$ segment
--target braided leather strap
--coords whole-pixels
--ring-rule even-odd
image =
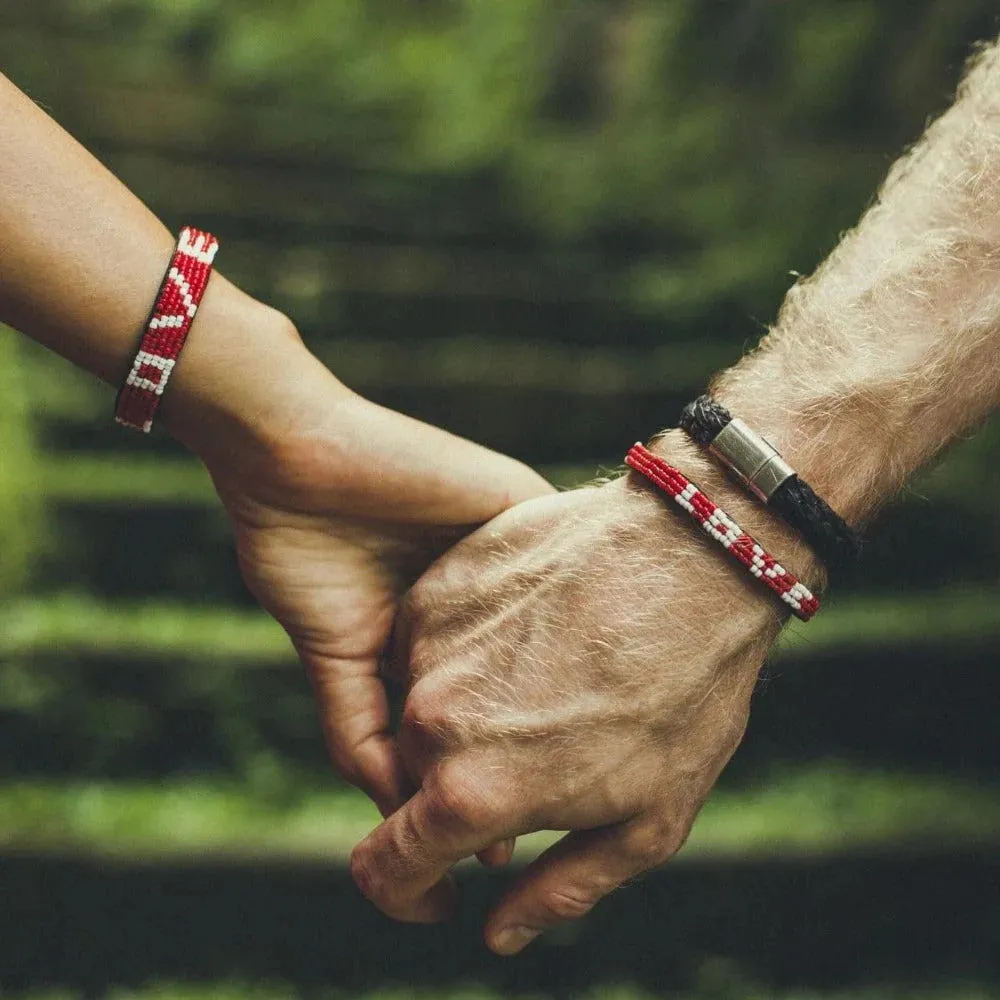
[[[820,607],[819,601],[805,585],[786,569],[724,511],[674,467],[638,443],[629,450],[625,463],[667,494],[699,524],[708,535],[791,608],[794,614],[803,621],[808,621]]]
[[[860,536],[799,476],[792,472],[767,498],[766,503],[800,534],[826,565],[832,568],[840,568],[852,564],[859,556],[862,545]],[[732,414],[723,406],[704,394],[686,406],[682,412],[679,425],[700,446],[709,448],[715,440],[733,421]]]
[[[211,275],[213,264],[219,245],[214,236],[186,226],[180,234],[176,248],[156,299],[131,368],[116,399],[115,420],[120,424],[145,433],[150,433],[161,399],[185,342]]]

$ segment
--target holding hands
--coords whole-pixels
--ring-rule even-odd
[[[192,339],[165,407],[166,424],[206,463],[232,521],[243,575],[260,602],[286,629],[312,678],[331,755],[340,774],[367,792],[387,819],[355,850],[351,867],[361,889],[388,914],[406,921],[445,919],[454,903],[448,869],[472,854],[491,864],[507,861],[513,837],[536,830],[567,830],[570,834],[526,869],[489,919],[488,942],[498,953],[514,954],[545,928],[581,916],[619,884],[668,858],[682,845],[708,792],[741,738],[757,671],[784,618],[779,607],[747,577],[711,565],[707,543],[642,480],[629,477],[559,495],[523,464],[374,405],[346,390],[304,347],[286,319],[245,297],[217,274],[208,290],[198,322],[212,324],[212,338]],[[676,432],[662,436],[656,450],[688,469],[747,524],[792,548],[794,535],[735,486],[685,438]],[[393,671],[408,693],[400,728],[393,733],[381,669]],[[252,325],[258,350],[234,376],[221,360]]]
[[[352,869],[360,888],[389,915],[414,922],[442,919],[454,904],[448,869],[473,853],[491,863],[507,860],[511,838],[539,829],[569,832],[523,871],[490,916],[486,937],[493,950],[511,955],[548,927],[583,915],[608,891],[676,853],[743,732],[757,672],[788,611],[745,573],[723,565],[726,556],[636,475],[558,495],[530,469],[508,458],[364,401],[345,388],[308,351],[287,319],[214,276],[164,406],[165,425],[205,463],[233,523],[241,569],[251,590],[287,631],[312,677],[330,750],[337,770],[372,796],[386,820],[353,852]],[[862,522],[922,464],[1000,404],[1000,290],[995,263],[1000,207],[1000,49],[985,48],[952,107],[893,172],[872,209],[815,275],[793,289],[763,346],[715,382],[715,396],[774,446],[812,484],[797,523],[823,528],[822,518]],[[171,235],[130,193],[11,84],[0,77],[0,318],[112,384],[120,384],[170,253]],[[811,587],[824,575],[811,548],[766,505],[758,502],[680,432],[669,432],[652,449],[701,487]],[[756,576],[780,591],[783,575],[712,512],[672,492]],[[393,671],[409,693],[398,732],[391,729],[382,671]]]
[[[232,520],[243,576],[261,603],[285,627],[313,680],[324,730],[337,771],[369,794],[387,819],[353,854],[352,869],[360,888],[387,913],[404,921],[445,919],[455,900],[448,869],[476,853],[487,863],[506,862],[513,837],[540,829],[572,832],[525,870],[490,918],[487,940],[498,953],[515,953],[541,930],[582,915],[619,884],[670,857],[682,845],[705,797],[742,736],[757,670],[784,620],[779,607],[747,577],[705,563],[717,557],[643,480],[631,477],[562,494],[514,460],[374,405],[349,392],[307,351],[290,325],[216,276],[202,307],[214,326],[212,340],[192,341],[164,415],[169,426],[206,464]],[[688,469],[746,523],[792,548],[794,535],[735,486],[684,437],[677,432],[662,436],[656,450]],[[260,350],[239,372],[240,385],[226,386],[211,355],[253,322]],[[393,733],[381,670],[392,671],[408,693],[399,731]]]
[[[200,434],[193,446],[203,456],[232,521],[243,577],[258,600],[286,629],[312,679],[329,748],[339,773],[366,791],[386,816],[404,803],[409,785],[390,726],[389,707],[380,671],[403,593],[454,542],[514,504],[551,490],[542,478],[518,462],[371,403],[347,391],[289,335],[289,352],[300,368],[285,360],[278,390],[296,398],[295,416],[263,433],[230,435],[224,448]]]

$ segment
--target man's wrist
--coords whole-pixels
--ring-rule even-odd
[[[882,422],[876,425],[871,412],[862,412],[862,402],[857,398],[838,401],[817,396],[808,406],[791,406],[783,403],[775,381],[770,378],[754,379],[744,372],[734,385],[727,372],[713,389],[712,396],[772,445],[799,476],[835,511],[851,525],[863,524],[893,491],[883,480],[885,471],[892,465],[884,413]],[[760,391],[752,390],[754,383],[762,387]]]
[[[675,466],[738,523],[743,529],[756,538],[812,590],[821,590],[826,584],[826,574],[820,562],[804,540],[777,515],[755,498],[682,431],[675,429],[662,433],[649,447],[652,452]],[[766,600],[767,592],[762,590],[760,596]]]

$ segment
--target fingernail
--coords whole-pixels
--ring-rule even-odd
[[[512,955],[518,953],[541,933],[540,929],[521,926],[511,926],[498,931],[496,938],[496,951],[502,955]]]

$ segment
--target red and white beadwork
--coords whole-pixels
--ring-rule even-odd
[[[219,244],[213,235],[186,226],[180,234],[176,248],[153,308],[131,369],[118,395],[115,416],[116,422],[145,433],[150,433],[160,401],[185,342],[208,283]]]
[[[820,607],[819,601],[806,586],[787,570],[725,512],[705,495],[678,470],[638,443],[629,450],[625,463],[673,498],[707,533],[784,601],[801,620],[808,621]]]

